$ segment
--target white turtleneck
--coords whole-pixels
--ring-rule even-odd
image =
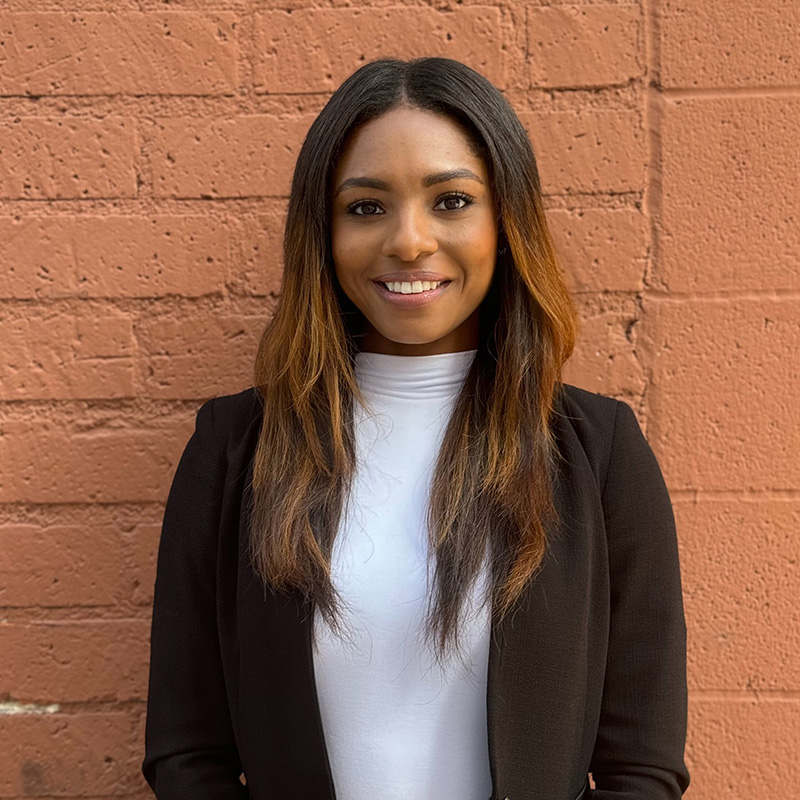
[[[492,788],[488,757],[486,698],[490,624],[488,602],[481,607],[488,580],[488,563],[473,586],[462,624],[464,662],[452,657],[444,669],[433,665],[431,646],[424,637],[423,620],[428,589],[426,571],[428,549],[425,516],[433,469],[445,428],[476,350],[425,356],[401,356],[364,352],[356,354],[356,379],[376,414],[374,418],[358,403],[354,417],[358,465],[350,505],[338,533],[332,557],[332,579],[346,605],[343,618],[353,639],[342,641],[328,628],[318,609],[314,616],[317,644],[314,654],[315,677],[326,743],[338,800],[487,800]]]

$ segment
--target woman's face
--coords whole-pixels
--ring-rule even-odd
[[[359,346],[362,351],[399,355],[428,355],[474,349],[478,346],[479,307],[489,291],[496,263],[498,227],[488,172],[484,162],[472,152],[465,131],[447,116],[406,107],[395,109],[361,126],[354,134],[334,173],[331,226],[332,252],[336,275],[344,292],[364,316],[364,335]],[[424,288],[413,281],[420,279],[446,282],[420,295],[389,292],[381,280],[411,283],[405,286],[391,286],[402,291]]]

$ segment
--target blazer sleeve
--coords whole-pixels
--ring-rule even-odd
[[[590,768],[595,784],[593,800],[673,800],[682,796],[691,779],[684,758],[687,721],[686,638],[677,538],[672,506],[661,470],[630,406],[617,400],[610,457],[602,494],[609,557],[611,602],[609,645],[599,728]]]
[[[243,800],[249,796],[246,787],[240,782],[241,766],[234,738],[223,677],[216,618],[216,553],[226,465],[219,453],[213,423],[213,399],[204,404],[197,413],[195,429],[180,459],[166,503],[158,553],[151,630],[151,653],[145,731],[145,755],[141,771],[159,800]]]

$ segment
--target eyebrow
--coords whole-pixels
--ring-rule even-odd
[[[466,168],[459,168],[430,174],[423,179],[423,187],[426,188],[438,183],[442,183],[453,179],[460,178],[471,179],[483,184],[485,183],[480,177],[470,170]],[[388,183],[380,180],[364,176],[345,179],[335,192],[334,197],[347,188],[356,187],[360,187],[371,188],[388,191],[390,187]]]

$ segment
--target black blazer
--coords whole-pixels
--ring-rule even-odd
[[[566,384],[557,404],[556,431],[563,460],[555,487],[557,505],[565,531],[553,539],[541,571],[530,583],[518,608],[492,629],[487,692],[488,740],[494,800],[675,800],[690,784],[684,754],[687,718],[686,639],[677,539],[672,508],[660,468],[629,404]],[[151,635],[151,653],[143,773],[159,800],[285,800],[334,800],[335,795],[317,700],[310,636],[313,608],[297,594],[265,594],[247,558],[246,500],[262,412],[260,396],[254,388],[206,402],[197,413],[196,428],[178,464],[166,506],[158,556]]]

